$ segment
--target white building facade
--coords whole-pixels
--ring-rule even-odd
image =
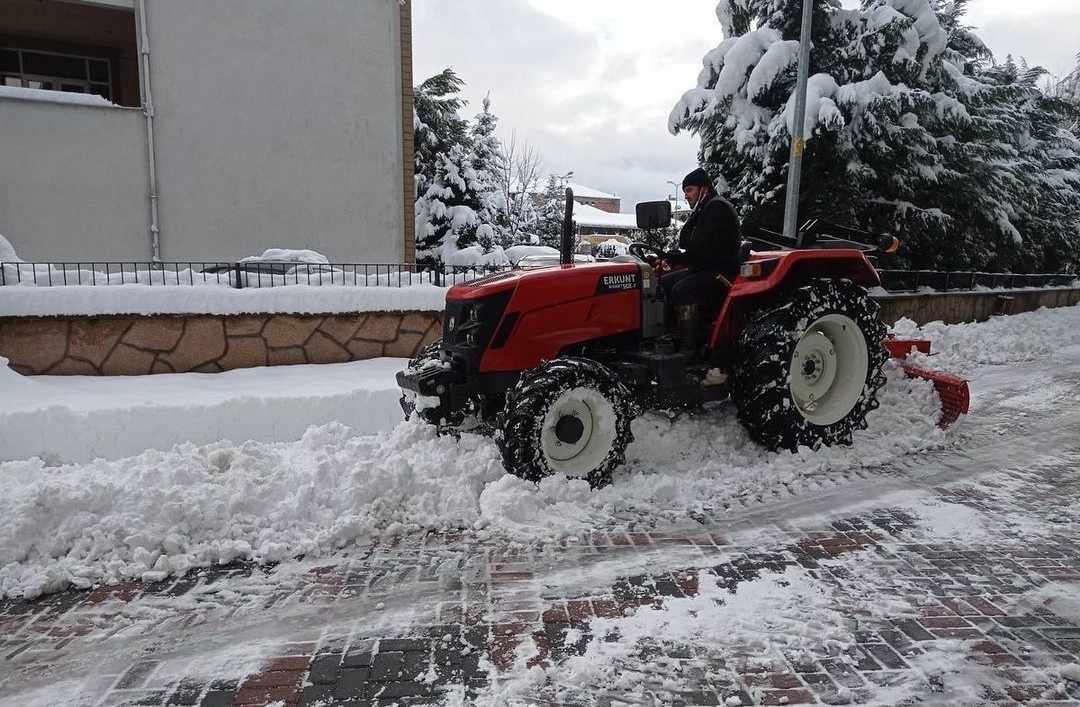
[[[0,229],[22,259],[36,261],[230,261],[275,247],[313,249],[335,262],[400,263],[413,259],[412,94],[410,4],[393,0],[0,0]]]

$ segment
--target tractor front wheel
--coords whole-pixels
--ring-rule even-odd
[[[584,479],[594,488],[610,483],[612,470],[624,462],[626,446],[633,440],[630,424],[636,410],[628,390],[621,384],[613,371],[592,360],[573,358],[560,358],[544,362],[523,374],[516,387],[508,393],[502,414],[498,418],[495,438],[508,471],[526,480],[537,481],[554,474]]]
[[[442,339],[436,339],[420,349],[414,358],[410,359],[407,365],[407,371],[412,374],[431,366],[439,365],[442,345]],[[399,403],[408,419],[416,410],[415,394],[406,393],[401,396]],[[437,424],[438,420],[430,420],[424,419],[432,424]],[[421,417],[425,417],[422,412]]]
[[[881,369],[888,355],[882,343],[887,332],[878,317],[879,306],[870,299],[865,289],[849,281],[821,279],[794,290],[785,299],[752,313],[742,337],[732,392],[740,420],[756,441],[771,449],[795,450],[800,446],[851,444],[853,430],[866,428],[866,413],[878,407],[877,393],[886,380]]]

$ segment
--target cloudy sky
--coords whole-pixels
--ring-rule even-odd
[[[672,136],[666,131],[669,112],[684,91],[694,87],[703,56],[723,39],[715,13],[715,0],[413,0],[415,84],[449,66],[465,81],[466,118],[480,111],[483,97],[489,93],[504,141],[514,133],[519,143],[526,141],[542,155],[544,172],[560,174],[573,170],[575,182],[621,196],[623,212],[631,212],[636,201],[666,198],[674,189],[667,181],[677,181],[696,164],[697,140],[687,135]],[[1076,0],[969,0],[967,20],[999,59],[1011,53],[1060,75],[1070,70],[1080,49],[1080,2]]]

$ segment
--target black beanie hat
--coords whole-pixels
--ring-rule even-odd
[[[685,176],[682,182],[682,187],[693,186],[713,188],[713,182],[706,171],[699,167]]]

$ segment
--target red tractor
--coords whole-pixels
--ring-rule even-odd
[[[782,235],[759,229],[744,246],[744,263],[729,292],[718,284],[718,300],[709,312],[704,347],[694,355],[683,354],[665,317],[665,303],[654,265],[658,251],[644,244],[631,245],[630,254],[599,262],[572,263],[570,243],[572,199],[569,195],[561,258],[547,267],[517,268],[451,287],[447,294],[442,339],[426,347],[398,376],[404,409],[439,427],[493,433],[508,472],[535,482],[554,473],[586,479],[594,487],[608,483],[632,439],[631,421],[643,409],[671,409],[730,398],[750,436],[770,450],[851,443],[853,430],[865,428],[867,413],[878,406],[877,395],[884,382],[886,329],[867,290],[880,282],[869,254],[887,243],[858,242],[859,232],[841,229],[844,238],[825,233],[817,221],[801,228],[797,242],[785,245]],[[639,203],[637,215],[640,228],[665,228],[670,222],[669,202]]]

